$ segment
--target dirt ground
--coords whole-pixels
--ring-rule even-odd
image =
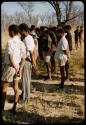
[[[31,97],[29,102],[27,103],[22,102],[24,103],[19,102],[17,106],[18,110],[17,114],[15,116],[10,113],[9,110],[10,109],[12,108],[13,102],[13,97],[14,93],[12,87],[8,87],[8,97],[5,106],[5,111],[3,114],[3,116],[4,122],[9,123],[27,123],[31,123],[31,124],[40,122],[41,123],[76,123],[83,122],[85,116],[84,115],[84,82],[76,81],[77,82],[71,81],[67,81],[65,82],[65,86],[63,91],[57,89],[57,84],[60,82],[55,80],[51,83],[51,82],[46,83],[45,81],[41,80],[32,80],[33,86],[37,89],[39,89],[35,91],[37,92],[31,93]]]
[[[83,44],[83,48],[78,50],[73,49],[72,54],[71,52],[69,63],[70,61],[70,67],[69,69],[70,77],[69,81],[65,81],[65,85],[63,90],[59,90],[58,91],[57,86],[60,82],[60,75],[59,68],[57,65],[57,70],[52,75],[52,81],[46,81],[45,82],[44,77],[46,77],[46,69],[45,71],[42,61],[38,69],[37,73],[32,75],[32,82],[33,88],[37,89],[36,90],[33,94],[31,91],[31,97],[29,101],[27,103],[19,101],[18,106],[17,104],[18,111],[16,115],[15,116],[9,112],[9,109],[11,109],[13,104],[13,97],[14,93],[12,87],[8,87],[7,99],[5,105],[5,112],[2,113],[4,123],[10,123],[27,124],[31,124],[38,123],[36,124],[61,123],[80,123],[84,121],[85,117],[85,95],[84,76],[84,46]]]

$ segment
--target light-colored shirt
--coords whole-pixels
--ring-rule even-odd
[[[34,50],[38,51],[38,41],[35,37],[34,42],[35,46]]]
[[[69,48],[67,39],[65,38],[65,34],[60,40],[58,43],[55,55],[54,57],[55,61],[64,57],[66,58],[64,59],[67,59],[67,55],[64,54],[63,50],[69,51]]]
[[[10,62],[9,55],[12,54],[13,54],[13,60],[16,66],[19,66],[19,64],[21,60],[22,56],[24,59],[26,55],[26,49],[24,44],[20,39],[18,35],[14,36],[14,37],[9,39],[8,42],[5,56],[5,62],[6,64],[10,64]]]
[[[30,52],[29,51],[33,52],[35,47],[34,40],[32,36],[31,35],[27,35],[29,36],[25,37],[23,41],[26,47],[26,56],[29,57],[30,57]]]

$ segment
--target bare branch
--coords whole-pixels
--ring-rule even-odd
[[[52,2],[54,1],[48,1],[53,7],[56,12],[56,8],[54,3]]]
[[[65,20],[65,23],[69,21],[74,19],[75,18],[76,18],[82,14],[82,12],[80,12],[80,13],[67,20]]]

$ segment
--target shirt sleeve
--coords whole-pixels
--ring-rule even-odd
[[[68,43],[66,39],[62,39],[62,50],[67,50],[68,46]]]
[[[32,51],[32,53],[35,47],[34,40],[31,36],[30,38],[26,38],[25,41],[25,43],[27,51]]]
[[[7,47],[7,51],[9,55],[12,54],[13,54],[14,49],[12,43],[11,39],[10,41],[9,39]]]
[[[23,42],[21,42],[21,49],[20,47],[21,51],[21,56],[22,58],[26,58],[26,48]]]

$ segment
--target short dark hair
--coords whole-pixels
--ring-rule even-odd
[[[60,33],[64,33],[66,32],[62,29],[58,29],[57,32]]]
[[[35,25],[31,25],[31,30],[34,30],[35,29]]]
[[[80,26],[80,28],[83,28],[83,26]]]
[[[9,26],[8,30],[9,32],[12,31],[16,34],[18,34],[19,30],[18,26],[14,24],[13,24]]]
[[[27,24],[23,23],[19,25],[19,30],[23,31],[21,30],[23,30],[27,32],[29,31],[29,28]]]

